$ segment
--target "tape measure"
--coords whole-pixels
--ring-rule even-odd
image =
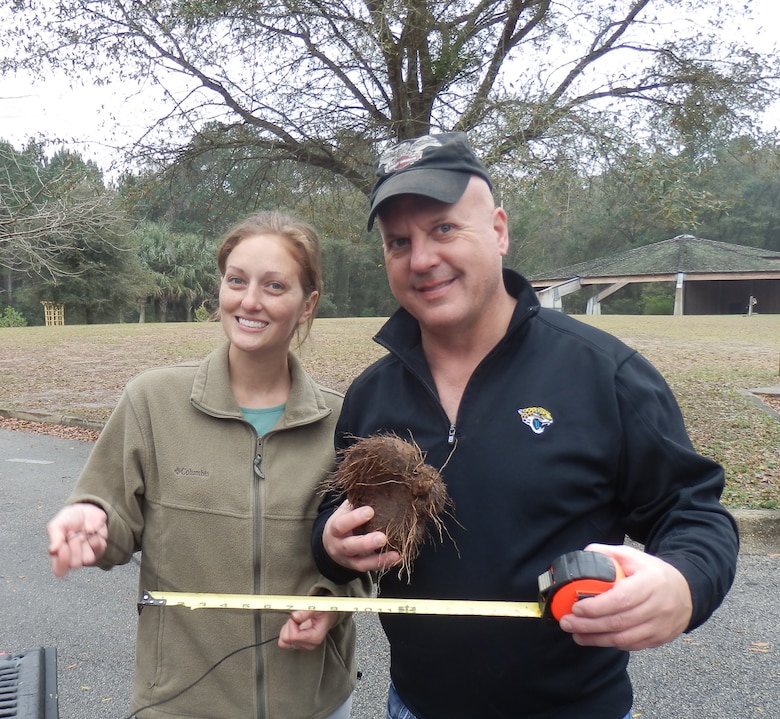
[[[268,610],[289,612],[298,610],[401,614],[430,614],[523,617],[542,617],[538,603],[530,602],[452,600],[440,600],[409,598],[369,598],[349,597],[225,594],[162,592],[144,591],[140,602],[141,606],[183,606],[194,610],[203,608]]]
[[[192,609],[237,609],[283,611],[325,611],[371,613],[549,618],[559,621],[564,615],[570,613],[574,602],[604,592],[625,576],[618,564],[611,558],[596,552],[576,551],[562,555],[538,578],[539,597],[537,602],[492,601],[488,600],[442,600],[410,598],[374,598],[315,596],[226,594],[144,591],[139,606],[180,606]]]
[[[571,612],[574,603],[582,599],[595,596],[608,590],[625,577],[623,570],[615,560],[601,553],[586,551],[574,551],[560,556],[552,564],[548,570],[538,577],[539,593],[539,605],[542,611],[542,616],[560,621],[562,617]]]

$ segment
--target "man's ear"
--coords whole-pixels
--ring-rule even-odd
[[[508,222],[505,210],[501,207],[496,207],[493,211],[493,225],[501,257],[508,255],[509,245]]]

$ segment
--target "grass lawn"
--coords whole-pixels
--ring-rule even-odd
[[[739,392],[754,388],[780,385],[780,315],[732,316],[601,316],[578,316],[583,321],[613,333],[646,356],[666,378],[678,398],[694,445],[700,452],[723,463],[728,479],[723,502],[731,507],[776,507],[780,497],[780,423]],[[107,418],[127,380],[145,368],[201,358],[222,340],[221,325],[212,323],[171,323],[9,328],[0,329],[0,410],[48,412],[98,420]],[[363,367],[384,353],[370,338],[383,322],[380,318],[317,319],[310,338],[299,353],[305,365],[320,382],[343,391]]]

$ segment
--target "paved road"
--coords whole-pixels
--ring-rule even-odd
[[[119,719],[128,716],[136,610],[136,566],[130,565],[107,572],[91,569],[74,573],[64,580],[56,580],[50,571],[46,550],[45,524],[65,499],[89,452],[92,444],[0,429],[0,652],[16,652],[41,646],[57,648],[60,719]],[[630,666],[636,694],[634,717],[645,719],[780,719],[780,553],[776,546],[741,554],[736,584],[724,604],[704,627],[662,648],[634,653]],[[374,615],[360,615],[358,656],[362,675],[354,702],[353,719],[384,719],[384,700],[387,682],[388,648]],[[518,678],[518,696],[523,693]]]

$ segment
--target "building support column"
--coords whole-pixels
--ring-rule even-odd
[[[685,273],[678,271],[676,278],[674,306],[673,314],[676,316],[684,314],[684,291]]]
[[[595,295],[588,300],[586,310],[586,315],[601,315],[601,301],[615,292],[626,286],[628,282],[623,281],[611,285]]]

